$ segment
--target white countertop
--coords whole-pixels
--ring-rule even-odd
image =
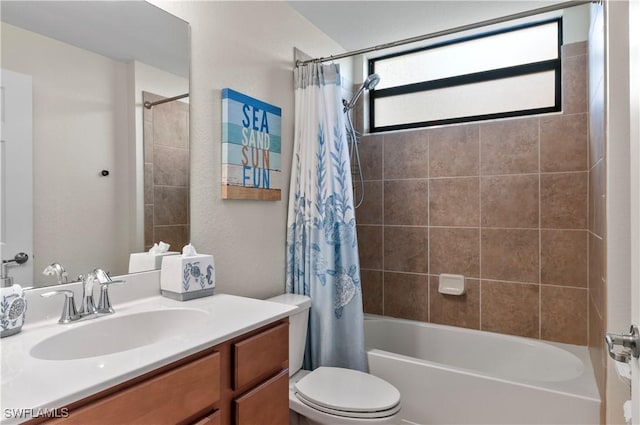
[[[8,418],[7,409],[44,409],[59,408],[98,392],[255,329],[288,316],[294,306],[229,295],[222,294],[184,302],[176,301],[159,296],[154,296],[122,304],[114,304],[115,314],[91,320],[61,326],[51,319],[25,325],[21,333],[1,340],[1,365],[0,422],[4,424],[17,423],[31,418],[16,419]],[[75,327],[88,326],[93,322],[140,312],[174,308],[198,309],[208,313],[201,322],[185,329],[183,334],[137,348],[102,356],[71,360],[43,360],[32,357],[29,353],[36,344],[45,339]]]

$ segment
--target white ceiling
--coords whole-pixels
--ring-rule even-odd
[[[112,58],[126,62],[135,59],[179,75],[188,76],[189,52],[187,23],[142,0],[124,1],[16,1],[2,0],[0,4],[2,21],[9,23]],[[406,1],[372,0],[339,1],[289,0],[289,4],[313,24],[347,50],[355,50],[528,10],[560,2],[561,0],[433,0]],[[322,54],[327,56],[341,52],[328,51]]]
[[[430,33],[542,7],[561,2],[556,0],[433,0],[411,1],[319,1],[289,0],[290,5],[317,27],[348,51],[371,47],[377,45]],[[327,56],[341,52],[327,52],[322,56]]]
[[[187,78],[189,74],[189,24],[155,6],[142,0],[128,1],[12,1],[2,0],[0,4],[2,21],[111,58],[125,62],[136,60]]]

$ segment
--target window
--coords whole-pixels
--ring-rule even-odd
[[[562,18],[546,21],[440,43],[424,48],[380,57],[369,61],[369,71],[381,77],[380,83],[370,94],[370,128],[373,132],[384,131],[560,111],[561,104],[560,93],[560,49],[562,42]]]

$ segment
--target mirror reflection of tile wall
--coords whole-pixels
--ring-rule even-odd
[[[173,251],[180,251],[189,241],[189,105],[179,101],[174,101],[144,109],[144,190],[145,250],[149,249],[155,243],[162,241],[168,243]],[[154,102],[164,97],[143,91],[143,102]]]

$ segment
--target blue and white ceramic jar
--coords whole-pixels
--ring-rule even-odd
[[[25,320],[25,315],[27,308],[27,303],[24,297],[24,291],[20,285],[15,284],[11,286],[0,288],[0,338],[16,334],[20,332]]]

